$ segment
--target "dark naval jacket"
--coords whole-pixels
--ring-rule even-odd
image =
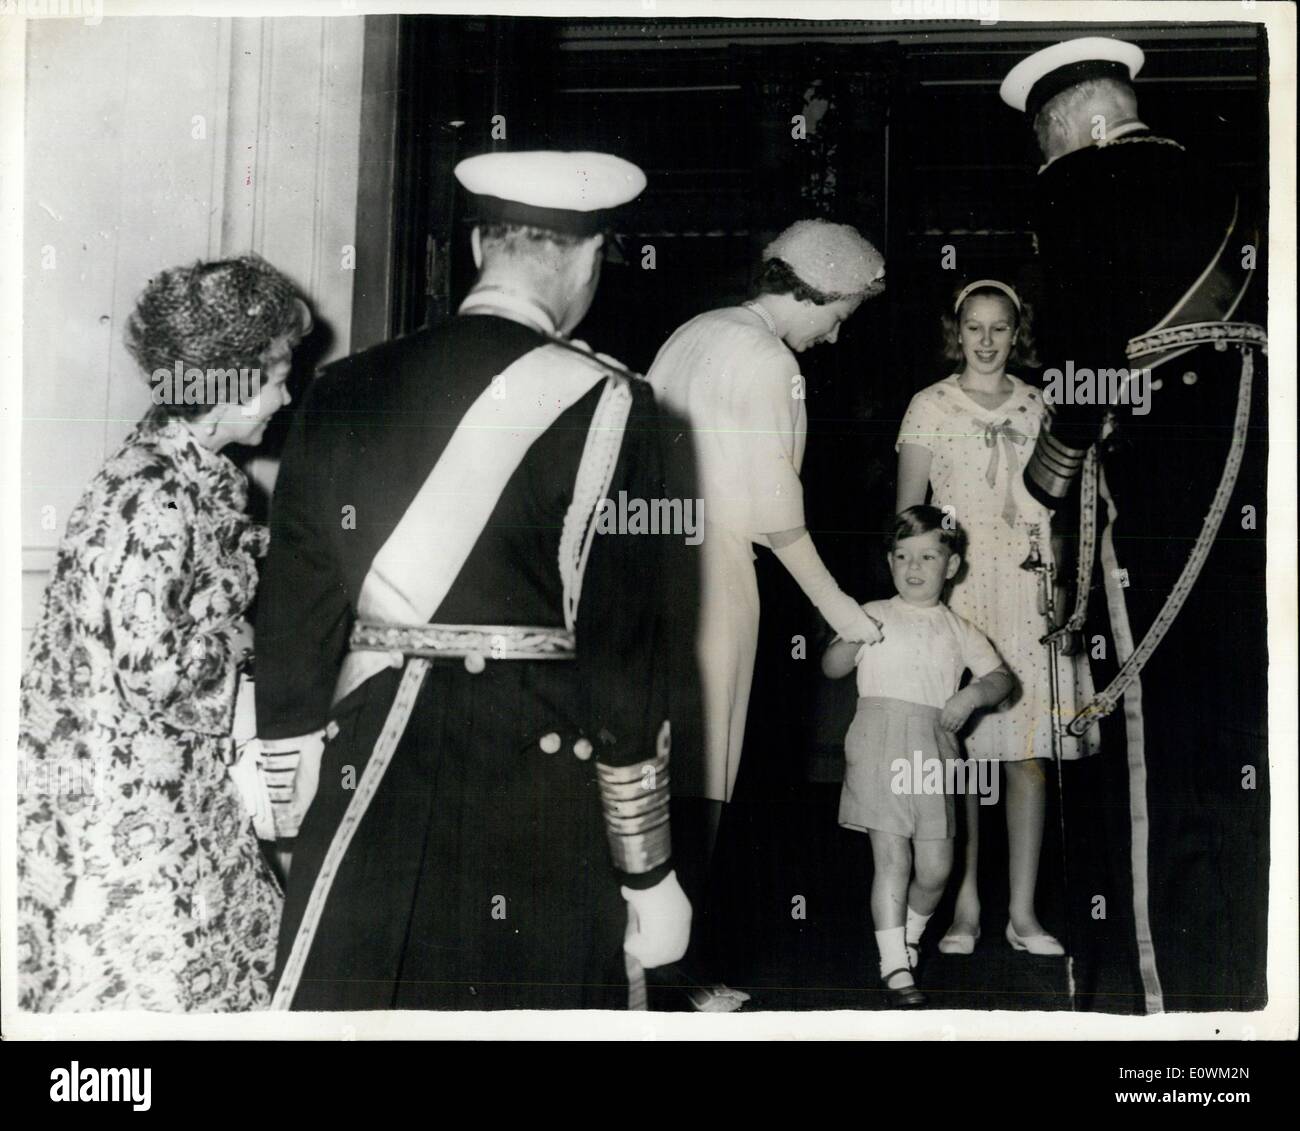
[[[1061,157],[1040,171],[1037,233],[1044,285],[1037,323],[1048,385],[1055,369],[1064,379],[1048,438],[1024,476],[1029,491],[1058,510],[1059,534],[1076,537],[1080,466],[1087,448],[1098,442],[1102,486],[1084,639],[1098,691],[1111,682],[1124,658],[1148,633],[1182,575],[1228,461],[1244,373],[1254,374],[1241,468],[1205,565],[1175,621],[1132,688],[1103,724],[1103,755],[1066,770],[1071,932],[1082,961],[1081,989],[1094,1007],[1127,1010],[1256,1008],[1263,1002],[1268,885],[1265,584],[1266,389],[1262,355],[1254,351],[1244,370],[1242,349],[1202,345],[1164,361],[1138,377],[1137,396],[1099,404],[1100,381],[1089,398],[1079,372],[1143,368],[1125,356],[1128,341],[1160,325],[1189,293],[1196,321],[1244,318],[1241,299],[1259,250],[1246,202],[1219,188],[1207,167],[1176,142],[1143,129]]]
[[[664,878],[671,860],[631,873],[612,868],[597,778],[599,766],[634,767],[665,751],[682,717],[681,691],[691,689],[691,626],[678,624],[693,608],[694,563],[681,535],[611,532],[597,534],[591,546],[576,619],[576,657],[570,660],[492,660],[434,659],[395,755],[337,870],[293,1005],[297,1009],[619,1007],[628,1001],[620,951],[626,912],[618,886],[648,887]],[[330,706],[367,571],[476,400],[505,369],[549,341],[533,328],[503,317],[474,313],[333,364],[314,384],[292,426],[272,506],[272,547],[259,594],[257,708],[260,737],[277,739],[337,726],[325,750],[318,792],[296,841],[281,938],[281,965],[394,698],[401,672],[385,670]],[[589,389],[529,445],[431,623],[456,626],[565,626],[558,545],[592,416],[607,379],[600,371]],[[632,404],[609,490],[648,500],[679,489],[664,482],[659,416],[648,386],[630,379]],[[499,444],[484,434],[473,448],[486,467]],[[575,349],[573,366],[597,364]]]

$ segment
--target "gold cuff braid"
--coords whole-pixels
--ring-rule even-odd
[[[624,766],[609,766],[598,762],[597,771],[606,828],[613,861],[618,870],[634,875],[646,873],[667,861],[671,853],[669,813],[670,783],[667,753],[648,760]]]
[[[1046,430],[1040,436],[1024,472],[1024,477],[1034,483],[1045,496],[1060,500],[1066,497],[1074,480],[1080,473],[1086,451],[1079,451],[1069,447]]]

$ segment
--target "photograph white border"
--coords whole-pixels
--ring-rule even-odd
[[[1280,0],[1166,3],[1143,0],[995,0],[996,22],[1248,22],[1265,24],[1269,37],[1269,504],[1266,518],[1268,569],[1270,847],[1268,1005],[1262,1011],[1132,1017],[1093,1013],[983,1011],[742,1013],[730,1015],[583,1012],[383,1013],[180,1015],[140,1013],[32,1014],[16,1009],[16,732],[20,671],[20,539],[4,539],[4,580],[0,584],[0,720],[5,738],[0,765],[0,946],[0,1030],[7,1039],[410,1039],[414,1038],[778,1040],[783,1039],[1281,1040],[1297,1038],[1298,876],[1297,768],[1296,279],[1295,199],[1296,8]],[[989,10],[977,0],[597,0],[539,3],[474,0],[468,3],[254,0],[140,2],[103,0],[103,18],[129,15],[282,17],[408,13],[652,19],[695,17],[736,19],[875,20],[952,19]],[[12,532],[19,528],[20,486],[23,276],[29,265],[23,250],[24,21],[22,0],[0,0],[0,364],[3,489]],[[32,11],[58,9],[74,0],[33,0]]]

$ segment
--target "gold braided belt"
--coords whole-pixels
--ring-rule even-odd
[[[1215,320],[1179,324],[1149,331],[1133,338],[1127,343],[1126,352],[1130,361],[1143,361],[1145,366],[1151,368],[1172,356],[1171,351],[1182,351],[1204,344],[1213,344],[1219,352],[1225,351],[1232,345],[1258,348],[1266,352],[1267,334],[1263,328],[1253,323]]]
[[[561,627],[457,625],[430,624],[414,625],[396,625],[377,622],[357,621],[350,632],[349,647],[355,651],[379,651],[426,658],[464,659],[466,667],[472,672],[482,671],[487,660],[572,660],[575,656],[575,633]]]

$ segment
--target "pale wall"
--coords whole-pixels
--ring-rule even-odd
[[[24,635],[31,629],[66,516],[89,479],[148,406],[148,386],[122,345],[123,324],[146,280],[162,267],[255,250],[295,279],[335,336],[324,362],[348,352],[353,272],[343,265],[343,248],[355,242],[364,21],[356,17],[266,19],[108,18],[92,27],[79,20],[34,20],[27,23],[26,93],[22,510]]]

